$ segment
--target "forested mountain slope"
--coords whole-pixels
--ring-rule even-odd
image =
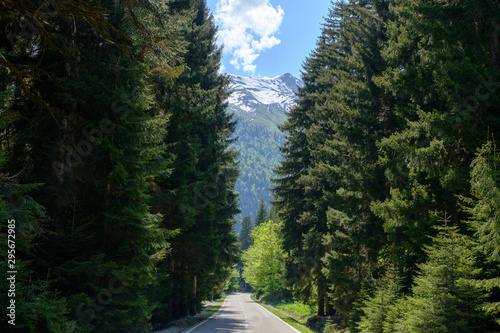
[[[284,143],[284,137],[278,127],[286,120],[286,114],[295,104],[297,88],[303,85],[302,81],[289,74],[285,74],[272,78],[258,78],[229,74],[230,83],[229,112],[233,112],[238,122],[235,134],[239,139],[233,146],[240,151],[239,160],[240,175],[236,184],[236,191],[240,193],[240,208],[242,212],[240,216],[253,215],[257,210],[259,202],[263,197],[266,202],[272,199],[269,189],[272,185],[271,180],[274,176],[273,169],[277,167],[280,157],[279,147]]]

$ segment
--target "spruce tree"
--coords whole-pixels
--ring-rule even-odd
[[[253,244],[253,240],[251,236],[252,231],[254,226],[251,220],[250,214],[243,217],[241,222],[241,226],[240,231],[238,237],[240,244],[240,254],[245,251]],[[237,265],[238,272],[239,278],[239,285],[241,290],[246,291],[249,289],[249,285],[242,275],[243,273],[243,263],[241,260]]]
[[[323,70],[318,82],[330,88],[323,91],[314,109],[310,111],[313,125],[305,131],[312,146],[313,161],[309,164],[306,189],[309,198],[314,198],[315,214],[320,223],[325,223],[322,242],[326,247],[323,262],[334,307],[343,314],[348,316],[363,284],[377,268],[376,263],[384,238],[381,222],[371,211],[371,201],[385,194],[384,170],[378,165],[377,141],[389,133],[393,126],[393,111],[391,107],[391,98],[373,83],[373,78],[387,68],[381,54],[381,48],[385,40],[384,30],[387,18],[388,3],[384,1],[362,1],[339,4],[334,7],[329,16],[331,28],[328,32],[330,41],[324,51],[330,60],[329,66]]]
[[[391,313],[397,305],[397,303],[401,297],[401,280],[399,276],[399,272],[393,267],[389,267],[386,273],[379,279],[375,283],[375,288],[372,293],[364,297],[361,303],[361,310],[362,314],[357,326],[358,332],[377,333],[388,332],[389,324]]]
[[[241,244],[240,249],[242,252],[249,248],[252,244],[251,231],[253,227],[250,216],[246,215],[242,220],[241,223],[241,227],[238,239],[240,243]]]
[[[280,222],[281,220],[279,216],[275,206],[273,205],[272,205],[269,210],[269,219],[275,221]]]
[[[32,252],[33,281],[46,281],[49,273],[54,282],[51,287],[65,297],[78,331],[108,331],[110,326],[119,331],[143,331],[149,329],[149,321],[155,304],[148,299],[147,292],[155,280],[154,265],[164,254],[167,247],[165,232],[158,227],[162,216],[150,212],[147,202],[151,181],[165,165],[165,160],[158,158],[163,147],[160,143],[165,133],[166,123],[163,113],[152,112],[153,94],[152,73],[161,67],[164,77],[175,71],[158,66],[170,63],[174,68],[175,57],[161,58],[161,53],[175,53],[178,43],[174,34],[152,37],[152,32],[134,20],[138,18],[152,27],[166,24],[155,15],[160,8],[145,2],[140,4],[116,4],[104,3],[108,8],[91,5],[92,11],[81,15],[62,15],[50,16],[54,21],[50,28],[57,27],[50,36],[58,44],[39,43],[44,49],[34,54],[40,71],[51,75],[30,78],[30,82],[46,103],[57,112],[38,112],[31,98],[19,99],[12,107],[25,115],[14,124],[16,135],[12,147],[11,163],[21,161],[27,165],[26,172],[20,180],[24,183],[43,182],[32,194],[35,200],[46,207],[46,218],[40,222],[44,229],[36,238],[37,249]],[[88,23],[97,19],[107,23],[102,28]],[[107,10],[111,14],[105,18],[101,17]]]
[[[314,71],[326,64],[320,60],[321,52],[315,50],[304,65],[304,72],[301,76],[305,87],[299,88],[297,106],[289,111],[287,120],[281,129],[285,134],[286,141],[280,149],[283,157],[279,167],[274,171],[277,176],[273,181],[274,185],[273,189],[274,199],[273,203],[283,221],[282,235],[283,239],[283,249],[287,253],[285,277],[288,286],[292,288],[296,297],[304,301],[309,301],[315,285],[315,274],[320,273],[322,268],[319,264],[319,258],[315,261],[309,260],[303,250],[303,235],[309,230],[308,226],[298,221],[308,204],[303,186],[299,183],[299,179],[307,173],[307,168],[310,158],[309,146],[304,131],[310,124],[310,119],[306,111],[315,105],[317,85],[314,78],[318,74]],[[318,42],[318,50],[325,44]],[[316,264],[315,270],[310,266]],[[322,315],[323,311],[320,306],[319,310]]]
[[[0,37],[1,59],[0,97],[3,114],[12,120],[1,124],[2,153],[7,159],[2,166],[2,174],[16,175],[16,183],[36,185],[20,185],[17,193],[3,192],[4,198],[22,197],[32,211],[25,207],[22,232],[27,228],[25,261],[21,261],[25,272],[30,273],[33,282],[25,305],[32,305],[30,297],[38,299],[31,322],[21,324],[32,330],[97,332],[113,330],[131,332],[150,330],[151,314],[176,309],[178,315],[196,311],[203,299],[213,297],[224,288],[237,254],[233,215],[238,212],[234,187],[237,174],[236,153],[229,149],[235,125],[226,109],[228,79],[218,73],[221,53],[215,44],[216,29],[203,1],[180,1],[167,2],[144,1],[138,2],[63,5],[48,13],[27,1],[2,3],[0,25],[7,34]],[[28,22],[34,30],[25,36],[22,22]],[[30,190],[33,200],[23,195]],[[42,206],[47,217],[41,216]]]
[[[402,1],[393,4],[391,19],[387,33],[388,42],[383,54],[389,68],[375,82],[395,96],[395,106],[399,123],[404,126],[379,142],[379,150],[391,187],[388,199],[373,204],[373,210],[384,222],[393,258],[406,274],[405,285],[409,287],[416,263],[425,256],[422,245],[429,242],[429,235],[436,235],[432,225],[440,225],[432,211],[448,211],[458,225],[467,218],[457,203],[457,196],[466,196],[469,191],[469,169],[476,150],[489,133],[498,131],[498,94],[494,94],[498,87],[499,75],[498,41],[494,26],[498,24],[499,7],[492,2],[479,3],[475,2]]]
[[[0,218],[2,222],[0,230],[6,237],[2,239],[0,246],[1,252],[6,255],[0,259],[1,265],[8,268],[2,276],[1,286],[6,292],[1,294],[0,301],[7,309],[7,316],[0,324],[0,328],[6,332],[14,329],[29,332],[72,332],[75,327],[75,322],[70,320],[66,299],[53,289],[54,280],[49,276],[42,280],[32,279],[35,275],[31,263],[34,258],[32,249],[37,247],[35,239],[43,230],[40,225],[45,215],[45,208],[36,202],[28,193],[43,184],[20,184],[16,178],[21,174],[10,175],[0,172]],[[11,283],[9,271],[16,271],[14,297],[11,290]],[[6,164],[6,151],[1,151],[0,156],[0,168]],[[15,301],[15,313],[11,316],[11,300]],[[6,125],[10,118],[3,118],[2,125]]]
[[[432,245],[428,246],[425,250],[428,255],[428,260],[419,266],[419,273],[412,288],[412,296],[407,298],[408,305],[405,313],[401,313],[399,322],[396,326],[396,332],[484,332],[487,324],[484,314],[478,311],[478,306],[484,299],[484,295],[471,283],[471,279],[478,274],[478,269],[474,268],[474,254],[471,248],[471,241],[465,236],[461,235],[456,227],[441,227],[439,235],[434,237]]]
[[[325,102],[326,93],[330,88],[330,84],[327,80],[327,69],[336,64],[337,60],[329,49],[331,43],[338,39],[340,19],[336,14],[338,8],[334,6],[331,10],[318,40],[316,48],[306,60],[303,67],[302,79],[305,87],[299,89],[297,106],[289,112],[287,120],[281,129],[285,132],[286,142],[281,149],[284,160],[276,171],[277,177],[274,190],[275,201],[273,203],[283,221],[283,233],[284,241],[283,246],[288,255],[286,263],[286,279],[293,288],[295,295],[303,300],[308,301],[315,288],[319,315],[325,315],[327,283],[324,273],[324,264],[323,260],[326,250],[323,240],[323,236],[327,233],[325,201],[322,190],[316,178],[311,174],[310,169],[316,158],[314,151],[323,142],[325,137],[319,128],[325,124],[315,121],[315,115]],[[327,312],[331,313],[332,309],[327,305]],[[317,136],[311,134],[312,130],[316,130]]]
[[[256,216],[255,218],[254,225],[257,226],[261,225],[263,223],[267,222],[269,213],[268,212],[263,198],[261,198]]]
[[[371,199],[384,194],[383,170],[378,164],[377,141],[389,132],[393,119],[390,108],[391,98],[386,95],[372,82],[372,78],[384,71],[385,65],[380,50],[385,38],[383,32],[388,4],[384,2],[365,2],[359,3],[352,2],[333,5],[313,56],[306,64],[304,76],[305,88],[298,93],[301,98],[295,111],[308,120],[305,124],[292,124],[298,137],[303,136],[303,146],[307,147],[310,157],[300,165],[299,172],[287,170],[286,175],[295,174],[294,184],[287,184],[288,188],[296,187],[301,189],[301,204],[291,208],[289,202],[279,215],[285,213],[285,237],[296,231],[286,225],[287,218],[301,226],[302,230],[296,234],[296,240],[293,246],[303,249],[303,259],[292,259],[310,266],[307,271],[314,272],[318,293],[318,313],[322,315],[324,306],[329,314],[333,313],[332,305],[343,314],[348,313],[364,280],[375,268],[376,258],[383,240],[381,222],[371,211]],[[298,211],[293,217],[288,215],[294,210]],[[280,193],[276,191],[279,208]],[[286,163],[292,160],[285,154]],[[289,248],[285,241],[285,249]]]
[[[471,167],[471,192],[473,199],[465,200],[469,203],[468,211],[472,217],[470,223],[471,229],[475,232],[476,246],[477,251],[482,255],[479,257],[485,261],[480,264],[483,269],[483,274],[477,277],[475,284],[480,288],[488,295],[482,307],[485,312],[492,315],[497,318],[500,310],[500,296],[499,298],[500,279],[500,173],[499,169],[500,161],[495,142],[490,141],[485,144],[478,151],[477,156],[473,161]],[[496,324],[500,324],[498,318]]]
[[[161,264],[162,282],[154,293],[161,305],[156,314],[158,319],[171,319],[194,313],[200,309],[202,300],[214,297],[221,292],[226,280],[232,273],[232,265],[237,262],[237,239],[233,229],[234,222],[233,217],[238,211],[234,187],[237,175],[236,154],[230,147],[235,126],[231,115],[226,113],[228,79],[219,73],[221,53],[215,42],[216,30],[213,19],[208,13],[205,1],[193,0],[189,1],[175,1],[170,4],[172,14],[187,15],[189,22],[183,29],[184,40],[188,41],[184,57],[185,69],[179,77],[161,86],[162,107],[170,113],[168,133],[164,141],[168,147],[167,152],[175,157],[171,170],[167,170],[156,179],[157,190],[151,200],[154,210],[162,213],[165,218],[163,226],[166,230],[178,230],[177,234],[170,240],[171,250],[168,257]]]

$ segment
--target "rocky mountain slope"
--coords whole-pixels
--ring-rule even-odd
[[[295,105],[296,93],[299,87],[303,85],[302,81],[287,73],[273,78],[260,78],[228,74],[231,81],[230,90],[232,93],[229,99],[229,109],[233,110],[237,116],[267,127],[274,129],[285,121],[287,112]]]

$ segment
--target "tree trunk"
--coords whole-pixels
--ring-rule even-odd
[[[325,297],[324,293],[323,286],[319,285],[318,288],[317,298],[318,312],[317,311],[318,316],[324,316],[325,314]]]
[[[326,299],[326,314],[327,316],[331,316],[335,315],[335,310],[332,306],[331,303],[331,299],[332,298],[328,297]]]
[[[197,312],[197,300],[196,302],[197,294],[197,275],[193,276],[193,299],[192,310],[191,308],[192,315],[195,315]]]

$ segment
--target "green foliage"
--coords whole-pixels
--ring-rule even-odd
[[[498,40],[500,9],[496,1],[348,1],[333,3],[315,49],[305,61],[298,105],[289,112],[280,133],[275,127],[285,116],[272,110],[253,120],[227,112],[228,78],[220,74],[221,49],[216,46],[216,27],[204,0],[75,2],[61,3],[51,12],[31,1],[2,1],[0,17],[0,219],[16,219],[17,310],[20,330],[32,332],[142,332],[167,321],[198,311],[202,302],[235,285],[238,248],[234,226],[240,198],[245,223],[240,233],[245,279],[266,298],[277,298],[292,289],[296,298],[308,303],[315,296],[318,315],[340,313],[349,329],[373,332],[482,332],[499,330],[494,321],[500,312],[499,156],[493,139],[499,133],[500,44]],[[274,168],[276,175],[272,210],[265,208]],[[439,219],[435,211],[448,211],[450,218]],[[248,235],[256,211],[252,245]],[[386,262],[394,263],[394,269],[384,273]],[[237,149],[241,160],[238,178]],[[0,249],[6,250],[5,236]],[[282,161],[276,146],[281,145]]]
[[[488,271],[484,273],[483,278],[476,281],[476,285],[488,293],[492,293],[491,297],[487,301],[483,306],[483,310],[490,314],[497,316],[500,312],[500,302],[498,296],[500,285],[500,170],[498,167],[500,164],[500,159],[494,142],[488,142],[479,149],[476,157],[472,163],[471,178],[471,193],[475,199],[469,201],[470,206],[468,210],[473,218],[470,224],[477,240],[477,251],[482,254],[488,266]]]
[[[274,200],[273,204],[283,224],[282,232],[283,248],[287,255],[285,262],[285,279],[287,286],[293,290],[296,298],[305,302],[309,301],[315,290],[318,294],[318,298],[324,298],[324,284],[321,288],[317,288],[318,280],[322,279],[322,265],[320,259],[323,252],[320,239],[311,238],[310,247],[305,247],[303,238],[310,232],[315,233],[314,220],[307,220],[310,215],[308,211],[314,207],[314,198],[306,195],[304,187],[300,182],[301,178],[307,175],[307,168],[311,160],[310,146],[304,131],[311,125],[310,110],[319,102],[318,95],[322,87],[317,84],[316,80],[320,74],[315,71],[327,65],[322,53],[325,46],[324,41],[318,44],[318,49],[305,61],[303,78],[304,86],[298,90],[298,105],[289,111],[286,122],[280,127],[287,139],[280,149],[283,158],[275,170],[276,176],[273,189]],[[318,312],[323,311],[323,307],[318,305]],[[321,235],[320,231],[315,234]]]
[[[287,303],[281,304],[277,306],[278,309],[283,310],[288,314],[289,314],[293,317],[299,320],[304,319],[310,316],[315,314],[317,311],[314,306],[308,305],[310,304],[305,304],[298,302],[294,302],[292,303]]]
[[[386,274],[376,281],[374,291],[363,300],[361,309],[363,314],[358,322],[358,326],[357,328],[360,332],[373,333],[389,332],[386,330],[389,313],[395,306],[400,297],[400,291],[401,287],[400,283],[400,279],[397,273],[393,268],[389,268]]]
[[[434,237],[432,245],[425,248],[428,258],[427,262],[419,265],[419,273],[412,288],[412,296],[407,298],[408,305],[405,313],[402,313],[395,331],[414,332],[482,332],[486,323],[484,314],[478,309],[484,298],[480,291],[470,280],[478,275],[479,270],[474,268],[475,260],[470,241],[467,236],[461,235],[456,227],[442,227],[438,236]]]
[[[239,138],[232,146],[239,152],[239,167],[240,173],[236,185],[236,190],[239,194],[239,203],[241,211],[241,216],[249,215],[254,218],[259,206],[258,198],[264,199],[266,202],[272,199],[271,194],[269,190],[272,184],[271,179],[275,176],[273,170],[278,165],[280,157],[279,146],[283,144],[284,140],[283,134],[274,126],[270,127],[259,125],[244,118],[238,115],[237,119],[238,123],[234,134]]]
[[[498,95],[494,93],[499,84],[498,59],[486,50],[497,43],[493,37],[490,22],[497,22],[498,10],[492,2],[479,3],[471,1],[457,3],[452,1],[401,1],[391,6],[392,16],[387,28],[388,42],[382,53],[388,64],[383,74],[374,79],[378,85],[397,98],[394,109],[397,121],[402,126],[380,141],[379,146],[381,161],[386,167],[387,180],[391,183],[390,195],[387,199],[373,202],[374,212],[384,220],[384,228],[392,245],[393,260],[407,272],[404,283],[410,286],[412,273],[418,260],[425,256],[422,245],[429,243],[428,235],[436,235],[432,226],[440,224],[431,213],[435,210],[448,211],[457,224],[468,218],[457,204],[457,195],[466,196],[469,191],[469,169],[476,150],[487,137],[489,132],[498,130],[499,126],[497,115]]]
[[[471,178],[471,193],[477,200],[473,201],[474,205],[469,211],[474,219],[472,226],[475,229],[479,244],[478,249],[486,255],[488,261],[495,263],[500,262],[500,218],[499,214],[500,210],[500,190],[499,186],[500,180],[500,172],[498,166],[500,161],[496,146],[493,142],[489,142],[479,149],[477,156],[472,163]]]
[[[477,150],[491,134],[496,135],[500,127],[498,116],[500,78],[497,33],[499,9],[495,2],[409,1],[347,1],[333,4],[316,47],[304,64],[303,73],[304,88],[300,89],[298,106],[289,112],[286,123],[281,127],[287,139],[281,149],[283,159],[276,171],[273,203],[284,226],[282,230],[283,248],[287,254],[285,280],[296,297],[305,299],[317,292],[318,315],[333,314],[332,307],[342,316],[350,330],[384,331],[426,331],[421,312],[432,308],[429,294],[425,294],[423,284],[447,284],[445,289],[431,288],[434,295],[452,295],[436,297],[436,313],[430,313],[436,321],[429,320],[430,330],[453,331],[460,323],[483,332],[491,328],[489,320],[477,307],[482,298],[485,303],[483,310],[498,314],[498,261],[492,260],[498,253],[496,222],[499,207],[496,187],[496,153],[475,160]],[[438,258],[444,251],[436,237],[435,246],[428,247],[444,223],[435,211],[446,211],[450,216],[447,227],[463,230],[439,239],[456,241],[456,265]],[[396,285],[379,280],[386,262],[393,262]],[[438,261],[443,271],[451,270],[455,276],[445,281],[437,278],[445,273],[430,270],[423,262],[433,265]],[[475,250],[460,243],[474,232],[478,244]],[[477,276],[465,273],[465,267],[474,263],[484,271]],[[464,209],[458,199],[469,196],[471,184],[473,199],[467,199],[469,209]],[[402,324],[397,316],[413,310],[410,320]],[[361,303],[362,319],[357,318],[360,308],[355,305]],[[474,262],[474,255],[485,258]],[[412,291],[407,299],[401,295]],[[479,326],[481,317],[487,323]]]
[[[0,231],[3,236],[0,245],[1,253],[5,254],[0,260],[0,266],[7,268],[12,263],[16,269],[5,270],[0,285],[5,292],[1,293],[0,301],[7,308],[11,301],[15,300],[15,317],[6,316],[0,325],[4,331],[8,331],[13,327],[7,322],[12,321],[15,325],[16,329],[20,329],[26,332],[73,332],[76,323],[68,319],[69,312],[66,299],[60,296],[58,292],[53,290],[51,285],[54,281],[49,275],[43,280],[32,280],[33,270],[31,264],[29,249],[35,246],[34,239],[36,235],[42,232],[40,221],[45,215],[45,209],[32,198],[28,193],[43,184],[17,184],[14,177],[4,174],[0,174],[0,219],[2,223]],[[10,276],[7,272],[14,270],[18,272],[15,276],[15,288],[11,293]],[[4,166],[6,161],[4,152],[0,152],[0,166]],[[7,253],[14,254],[14,259],[8,261]],[[8,228],[8,224],[15,225],[14,229]],[[14,250],[10,245],[15,244]],[[8,232],[13,229],[15,233]],[[11,312],[7,309],[7,314]]]
[[[256,215],[254,223],[255,226],[258,226],[270,219],[268,217],[269,213],[268,212],[263,198],[261,198],[258,209]]]
[[[282,278],[284,268],[283,263],[286,256],[282,246],[282,242],[279,236],[281,225],[270,220],[258,226],[255,226],[252,233],[253,244],[243,253],[242,258],[244,266],[242,275],[248,284],[250,284],[257,292],[262,294],[264,299],[273,299],[281,296],[281,294],[285,289],[283,285]]]
[[[149,331],[153,324],[197,311],[202,300],[214,297],[225,289],[238,256],[233,216],[239,212],[234,188],[237,175],[236,154],[230,147],[235,126],[226,110],[228,80],[218,72],[221,54],[215,43],[216,28],[203,0],[178,1],[104,2],[61,3],[49,10],[26,1],[1,3],[0,26],[7,33],[0,38],[0,94],[2,119],[0,131],[1,181],[1,218],[18,220],[19,274],[19,326],[29,331],[72,332]]]
[[[233,272],[232,266],[237,262],[237,239],[233,229],[235,221],[232,217],[239,212],[234,188],[238,172],[235,159],[237,155],[231,147],[234,142],[231,138],[236,126],[226,108],[225,100],[228,96],[228,79],[219,73],[221,51],[215,43],[216,29],[212,18],[208,13],[205,1],[177,1],[170,4],[172,15],[180,15],[187,18],[189,23],[181,32],[188,43],[184,57],[185,69],[178,77],[160,84],[158,94],[161,107],[170,114],[168,132],[164,140],[166,145],[165,156],[175,156],[169,170],[165,169],[155,180],[156,189],[150,201],[154,211],[161,213],[165,218],[163,229],[179,231],[169,240],[171,246],[168,256],[159,264],[160,278],[158,289],[153,289],[153,296],[161,305],[155,313],[157,320],[170,320],[200,311],[202,300],[211,299],[223,291]]]
[[[241,224],[241,228],[238,237],[238,239],[241,245],[240,244],[240,249],[241,251],[245,251],[252,245],[253,241],[251,237],[251,232],[254,226],[249,215],[246,215],[242,220]]]
[[[222,290],[226,293],[233,293],[238,290],[239,286],[240,278],[240,273],[236,267],[233,267],[229,280],[228,278],[225,285],[224,289]]]
[[[297,263],[289,266],[290,275],[305,270],[311,272],[307,279],[301,276],[303,286],[304,294],[310,294],[309,282],[318,287],[319,314],[323,314],[323,303],[328,309],[328,299],[332,300],[336,309],[345,314],[349,312],[364,281],[374,268],[372,263],[378,254],[381,238],[380,219],[373,214],[370,204],[373,199],[384,195],[383,170],[378,163],[376,142],[386,134],[393,120],[390,114],[380,110],[389,107],[390,100],[371,80],[386,68],[381,55],[381,47],[386,39],[382,33],[387,13],[387,4],[380,2],[347,2],[333,5],[315,51],[306,63],[304,77],[305,87],[298,92],[302,99],[296,109],[291,112],[288,122],[283,128],[289,132],[288,140],[283,150],[285,161],[277,172],[279,176],[275,192],[276,202],[285,223],[285,249],[298,248],[304,251],[304,259],[289,255]],[[287,238],[293,241],[288,245]],[[290,281],[298,280],[290,277]]]

